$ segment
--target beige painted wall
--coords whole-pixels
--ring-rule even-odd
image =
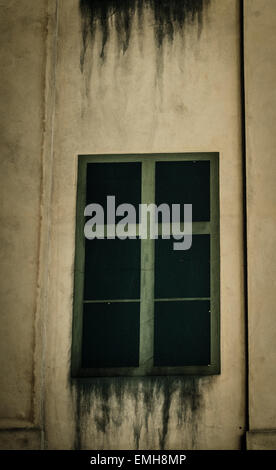
[[[34,403],[34,392],[35,384],[34,369],[35,327],[37,292],[41,186],[41,163],[43,140],[43,128],[45,81],[46,27],[47,21],[46,12],[47,0],[37,0],[31,3],[29,0],[11,1],[0,0],[1,34],[1,145],[0,196],[1,228],[0,251],[1,267],[0,290],[1,326],[0,335],[0,447],[40,447],[40,438],[34,427],[37,418]],[[4,429],[14,429],[7,434]],[[31,433],[24,429],[31,428]]]
[[[151,17],[146,16],[142,38],[135,26],[129,48],[125,55],[118,54],[113,34],[108,46],[106,60],[103,64],[99,57],[99,35],[93,49],[88,48],[83,75],[80,70],[81,26],[77,0],[0,1],[1,25],[2,104],[1,131],[1,252],[0,425],[0,448],[36,448],[40,446],[40,430],[45,415],[45,448],[157,448],[163,445],[168,448],[239,448],[245,429],[245,381],[242,240],[242,185],[239,60],[239,0],[211,0],[211,6],[204,14],[204,26],[199,40],[196,27],[186,26],[183,43],[177,35],[171,47],[165,43],[163,70],[156,58]],[[83,153],[171,152],[220,151],[221,261],[221,302],[222,372],[220,376],[197,379],[159,380],[141,379],[106,382],[100,380],[88,386],[70,381],[70,366],[77,155]],[[245,0],[245,52],[249,302],[249,407],[250,429],[247,440],[248,448],[276,448],[275,367],[275,213],[275,169],[274,149],[276,14],[275,0]],[[56,2],[58,6],[58,31],[56,31]]]
[[[99,57],[100,37],[96,35],[96,43],[87,50],[84,74],[80,72],[81,38],[81,24],[76,0],[61,0],[59,12],[56,113],[54,148],[49,299],[46,326],[47,333],[45,381],[46,448],[57,448],[158,448],[163,445],[168,448],[239,448],[245,429],[243,273],[242,264],[242,185],[239,60],[239,2],[235,0],[212,0],[210,9],[204,13],[204,26],[199,40],[197,27],[186,26],[184,44],[178,35],[171,46],[165,44],[163,72],[158,76],[152,18],[146,15],[142,37],[138,38],[137,26],[134,27],[131,43],[125,55],[118,54],[115,38],[111,35],[105,63]],[[98,381],[86,386],[70,380],[70,360],[74,257],[75,209],[78,154],[142,152],[181,152],[220,151],[221,245],[221,296],[222,372],[220,376],[192,379],[182,378],[174,381],[143,379],[104,382]]]
[[[249,448],[276,448],[275,432],[270,434],[260,432],[276,429],[276,378],[275,374],[276,354],[276,317],[275,312],[276,296],[276,193],[275,189],[276,175],[276,160],[275,156],[276,140],[275,128],[276,116],[276,69],[275,65],[276,47],[276,6],[274,0],[245,0],[245,48],[246,96],[246,124],[248,235],[249,319],[249,406],[250,430],[255,431],[249,438]]]

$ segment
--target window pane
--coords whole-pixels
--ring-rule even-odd
[[[127,299],[140,299],[140,240],[130,239],[123,240],[117,239],[96,239],[94,240],[86,240],[85,245],[86,256],[85,263],[85,277],[84,300],[90,300]]]
[[[155,302],[154,352],[154,366],[174,366],[197,365],[210,365],[210,301],[185,301],[181,302],[175,301],[169,302]]]
[[[94,203],[100,204],[104,209],[106,215],[106,196],[116,196],[116,207],[120,204],[125,203],[129,203],[135,206],[136,211],[141,200],[141,163],[87,163],[87,179],[86,202],[87,204]]]
[[[84,304],[83,321],[82,367],[92,368],[138,366],[139,364],[139,320],[140,302],[129,303],[100,303]]]
[[[173,251],[173,244],[174,241],[172,237],[167,240],[160,237],[155,241],[155,298],[181,298],[186,297],[190,298],[199,297],[210,297],[210,235],[193,235],[192,246],[189,250],[183,251]]]
[[[156,162],[156,204],[159,205],[162,203],[173,204],[193,204],[193,221],[210,221],[210,161],[182,161],[180,162]],[[180,210],[181,220],[184,221],[183,210]]]

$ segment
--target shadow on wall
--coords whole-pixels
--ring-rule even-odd
[[[186,23],[197,24],[198,28],[198,36],[201,32],[203,17],[203,10],[208,7],[211,0],[80,0],[80,9],[82,20],[82,26],[83,48],[81,56],[81,68],[83,69],[88,42],[89,40],[93,41],[97,30],[101,30],[102,37],[100,53],[100,58],[105,59],[105,48],[109,39],[111,27],[116,29],[118,47],[124,54],[129,46],[134,17],[137,12],[139,32],[143,33],[144,13],[145,9],[150,9],[154,20],[155,42],[157,48],[161,49],[165,38],[172,42],[174,38],[175,33],[183,33],[184,29]]]

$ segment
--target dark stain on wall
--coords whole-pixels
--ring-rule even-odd
[[[100,29],[102,38],[100,53],[100,57],[104,60],[106,47],[110,34],[110,29],[115,28],[119,48],[124,54],[128,48],[130,40],[134,17],[136,12],[138,17],[138,25],[141,35],[143,30],[144,12],[146,8],[152,11],[154,22],[153,26],[154,28],[156,47],[161,49],[165,38],[172,42],[176,33],[183,32],[186,23],[197,24],[198,28],[198,35],[201,32],[203,19],[203,9],[208,7],[211,0],[79,0],[80,9],[82,21],[82,30],[83,46],[81,56],[81,68],[83,68],[89,39],[94,41],[96,30]]]
[[[180,391],[179,396],[179,405],[177,410],[178,426],[180,429],[184,422],[192,422],[191,431],[191,448],[194,448],[196,446],[198,425],[198,412],[202,407],[202,396],[199,387],[199,379],[191,377],[187,382],[187,380],[181,383]],[[200,380],[201,382],[204,380],[205,383],[207,383],[206,379],[209,381],[209,377],[205,378]],[[206,387],[205,390],[206,393]]]
[[[163,381],[158,383],[159,388],[159,392],[163,395],[162,416],[162,425],[160,430],[159,428],[159,446],[161,450],[165,449],[166,440],[168,432],[168,427],[170,415],[170,411],[173,393],[174,393],[176,386],[175,382],[168,377],[164,377]]]
[[[101,433],[104,442],[117,445],[120,441],[120,428],[126,432],[126,425],[132,427],[132,433],[129,437],[129,448],[139,449],[142,432],[143,440],[142,447],[145,448],[145,440],[149,449],[152,442],[158,442],[161,450],[166,448],[169,444],[169,425],[173,422],[173,426],[178,428],[183,437],[185,446],[188,441],[191,448],[195,447],[197,436],[197,426],[200,410],[203,405],[200,383],[202,378],[197,377],[162,377],[139,377],[97,378],[91,379],[87,382],[74,381],[76,408],[75,449],[84,449],[84,441],[89,443],[89,447],[93,449],[93,441],[98,439]],[[185,430],[190,429],[185,435]]]

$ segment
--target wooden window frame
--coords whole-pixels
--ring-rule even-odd
[[[72,338],[71,373],[73,377],[149,376],[158,375],[212,375],[220,373],[220,247],[219,224],[219,153],[167,153],[160,154],[78,155],[78,172],[76,218],[74,287]],[[155,162],[194,161],[204,161],[210,161],[210,222],[193,222],[193,234],[210,234],[210,277],[211,281],[210,298],[211,323],[210,334],[211,356],[210,365],[203,365],[168,367],[153,366],[154,316],[154,257],[155,240],[147,239],[141,239],[141,283],[140,302],[140,342],[139,367],[91,368],[81,368],[82,340],[83,294],[84,278],[85,248],[85,239],[83,230],[85,221],[84,212],[86,201],[86,176],[88,163],[98,163],[141,162],[142,173],[141,180],[141,203],[155,203]]]

